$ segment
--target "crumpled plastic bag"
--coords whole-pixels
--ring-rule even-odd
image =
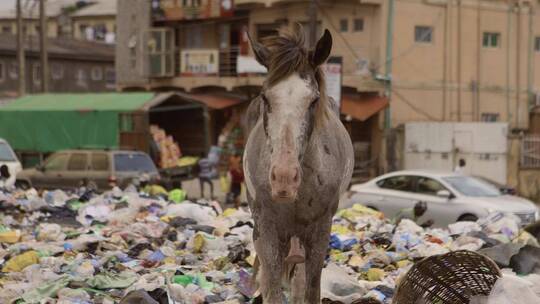
[[[350,304],[367,293],[366,289],[361,287],[357,280],[351,277],[341,268],[333,263],[331,263],[322,270],[321,281],[321,299],[328,299],[334,301],[338,301],[345,304]]]
[[[217,215],[212,208],[203,206],[197,204],[185,202],[187,203],[175,204],[168,205],[165,212],[167,216],[172,217],[179,217],[189,218],[195,220],[199,224],[212,223]]]
[[[45,298],[50,297],[56,297],[58,291],[67,286],[72,279],[66,275],[54,281],[42,284],[35,288],[23,294],[22,299],[27,303],[38,303]]]
[[[476,222],[462,221],[451,224],[448,227],[450,234],[455,235],[460,235],[465,234],[470,232],[481,231],[482,229],[480,225]]]
[[[465,235],[461,235],[461,236],[454,240],[451,245],[450,248],[452,251],[465,250],[473,251],[477,251],[482,248],[482,246],[486,243],[481,239]]]
[[[62,228],[61,226],[57,224],[52,224],[44,223],[39,225],[38,235],[37,236],[37,240],[42,241],[62,241],[66,238],[66,234],[62,232]]]
[[[137,276],[135,273],[127,272],[127,271],[119,274],[107,273],[101,273],[94,276],[86,281],[87,284],[92,287],[98,289],[126,288],[130,286],[137,281]]]
[[[471,299],[471,304],[527,304],[540,303],[540,297],[535,294],[532,289],[533,285],[532,283],[513,275],[505,274],[500,278],[499,278],[493,287],[489,296],[478,296]]]
[[[39,254],[35,251],[29,251],[22,254],[13,257],[6,263],[2,269],[2,272],[21,272],[25,268],[31,265],[39,263]]]

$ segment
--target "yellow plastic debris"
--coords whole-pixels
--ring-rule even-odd
[[[12,230],[10,231],[0,232],[0,243],[6,243],[13,244],[19,242],[21,238],[21,234],[20,230]]]
[[[39,257],[37,251],[29,251],[14,257],[9,260],[5,265],[2,270],[4,272],[20,272],[28,266],[39,263]]]
[[[203,235],[199,233],[195,235],[194,240],[194,244],[193,248],[195,253],[201,253],[203,248],[205,244],[205,239]]]
[[[402,261],[398,261],[396,264],[398,268],[402,268],[407,266],[411,264],[412,262],[408,260],[400,260]]]
[[[341,235],[345,235],[351,233],[351,232],[346,226],[340,225],[332,225],[332,233],[335,233]]]
[[[372,268],[368,270],[367,277],[369,281],[381,281],[385,274],[384,270],[377,268]]]
[[[245,259],[245,260],[249,265],[254,266],[256,257],[256,255],[252,253],[250,256]]]
[[[223,217],[227,217],[232,216],[235,212],[236,214],[237,210],[233,208],[229,208],[225,210],[222,215]]]

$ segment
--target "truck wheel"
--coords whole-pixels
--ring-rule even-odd
[[[475,222],[478,220],[478,217],[472,214],[464,214],[458,218],[458,221],[462,221]]]

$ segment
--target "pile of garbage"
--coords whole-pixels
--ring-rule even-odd
[[[217,201],[184,201],[173,193],[153,196],[130,187],[123,191],[117,188],[100,195],[82,189],[76,192],[23,190],[9,193],[0,192],[0,303],[122,303],[221,303],[232,304],[257,302],[258,291],[252,276],[255,254],[252,239],[253,223],[248,208],[224,209]],[[366,299],[390,304],[400,279],[416,260],[429,256],[464,249],[480,252],[490,257],[504,268],[505,277],[497,291],[504,290],[505,285],[520,286],[520,293],[536,297],[540,295],[540,246],[534,236],[520,229],[519,218],[510,215],[494,214],[477,222],[458,222],[446,228],[424,229],[406,218],[395,226],[380,213],[357,204],[351,208],[340,210],[334,219],[327,263],[323,270],[321,291],[324,303],[358,303]],[[493,301],[477,303],[499,304]]]

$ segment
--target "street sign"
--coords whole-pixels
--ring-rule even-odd
[[[326,61],[328,62],[321,67],[325,75],[326,83],[326,91],[328,96],[332,97],[335,101],[339,109],[341,109],[341,102],[342,80],[342,69],[343,61],[342,57],[333,56],[335,57],[331,57]]]

